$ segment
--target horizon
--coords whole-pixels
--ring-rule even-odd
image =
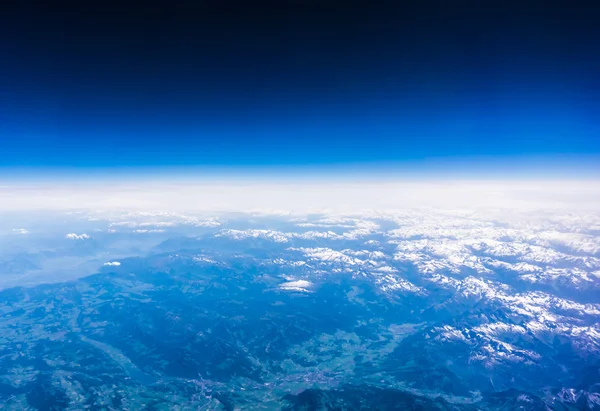
[[[193,179],[188,176],[182,179],[163,177],[159,180],[150,176],[146,178],[108,178],[65,180],[49,179],[41,181],[26,180],[19,183],[0,184],[0,211],[64,210],[138,210],[162,212],[210,213],[237,212],[256,213],[342,213],[359,214],[363,212],[391,213],[414,208],[462,209],[477,211],[492,209],[510,211],[538,210],[597,211],[600,204],[600,179],[458,179],[454,178],[436,179],[353,179],[346,175],[338,179],[325,179],[321,177],[289,179],[249,178]]]
[[[262,164],[249,166],[238,164],[153,165],[51,166],[12,166],[0,165],[0,181],[11,179],[19,181],[39,181],[49,178],[56,178],[67,181],[88,180],[107,178],[136,178],[140,179],[165,177],[181,179],[188,177],[193,180],[221,179],[230,177],[242,181],[245,177],[276,180],[280,178],[296,180],[300,177],[325,178],[337,180],[341,178],[366,178],[376,180],[394,179],[399,180],[457,179],[494,180],[498,179],[511,180],[527,180],[570,179],[576,178],[589,179],[600,179],[600,153],[545,155],[537,153],[508,156],[490,155],[456,156],[433,156],[420,159],[391,161],[337,162],[318,164]]]
[[[491,157],[443,158],[417,162],[342,164],[318,166],[280,166],[244,167],[240,166],[150,167],[74,167],[0,168],[0,211],[31,210],[90,210],[95,209],[212,213],[236,212],[283,213],[358,213],[367,211],[390,212],[411,208],[442,208],[524,210],[580,210],[594,211],[600,208],[600,157],[593,155],[583,156],[524,156],[508,158]]]

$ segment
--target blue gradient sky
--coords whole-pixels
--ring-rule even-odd
[[[13,10],[0,25],[0,68],[0,167],[3,171],[17,169],[101,169],[198,166],[220,169],[371,164],[402,168],[444,162],[477,164],[476,170],[485,171],[487,158],[492,163],[505,162],[507,170],[513,162],[542,157],[550,170],[553,159],[575,166],[579,161],[593,163],[600,153],[600,72],[598,8],[573,7],[566,3],[460,2],[451,6],[429,1],[402,7],[384,2],[348,2],[344,8],[331,2],[279,2],[255,4],[207,1],[198,5],[149,2],[144,8],[105,4],[58,11],[34,2]]]

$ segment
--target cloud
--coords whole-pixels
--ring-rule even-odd
[[[112,262],[107,262],[102,265],[106,266],[119,266],[122,264],[118,261],[114,261]]]
[[[309,290],[313,285],[311,282],[304,280],[298,280],[296,281],[291,281],[281,284],[280,285],[280,289],[290,291],[308,292]]]
[[[346,179],[311,179],[304,180],[292,179],[288,182],[260,179],[255,181],[243,180],[215,180],[210,182],[195,180],[151,181],[147,178],[121,182],[107,178],[80,182],[62,180],[41,182],[24,181],[10,187],[0,187],[0,210],[71,210],[75,209],[159,211],[178,212],[246,212],[269,213],[309,213],[314,212],[343,213],[370,210],[382,211],[426,207],[450,209],[462,208],[475,209],[529,209],[596,210],[600,208],[600,182],[585,179],[577,180],[399,180],[395,181],[380,179],[350,181]]]
[[[17,228],[19,229],[12,229],[12,232],[16,234],[20,234],[25,235],[23,234],[27,234],[30,232],[26,229],[22,228]]]
[[[92,238],[87,234],[83,233],[83,234],[70,233],[66,235],[65,238],[72,240],[86,240]]]

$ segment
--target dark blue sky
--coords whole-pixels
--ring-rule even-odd
[[[208,165],[226,166],[309,165],[416,161],[427,158],[444,158],[600,154],[600,10],[589,2],[417,1],[405,7],[396,2],[343,2],[311,1],[235,2],[210,0],[193,2],[135,2],[136,6],[76,3],[60,8],[29,1],[14,2],[1,17],[0,33],[0,167],[94,167]]]

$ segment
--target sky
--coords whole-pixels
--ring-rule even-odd
[[[60,9],[37,1],[12,2],[0,16],[0,173],[10,177],[17,171],[39,177],[55,171],[75,174],[83,170],[154,170],[192,167],[203,170],[287,169],[371,167],[386,171],[434,168],[443,174],[444,164],[469,165],[471,174],[486,172],[502,163],[507,173],[516,165],[544,163],[544,170],[578,170],[581,174],[596,172],[600,149],[600,11],[594,2],[420,1],[408,2],[358,1],[275,1],[265,2],[204,0],[193,2],[79,2]]]

